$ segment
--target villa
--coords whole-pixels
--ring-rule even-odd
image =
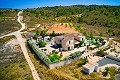
[[[74,48],[75,46],[73,45],[78,45],[80,41],[84,41],[85,40],[85,36],[84,36],[80,33],[74,33],[72,34],[67,34],[59,36],[56,36],[54,39],[54,43],[57,47],[57,45],[61,45],[62,50],[67,51],[74,50]]]

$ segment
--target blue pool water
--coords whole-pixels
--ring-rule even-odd
[[[85,44],[91,44],[92,40],[87,40]]]

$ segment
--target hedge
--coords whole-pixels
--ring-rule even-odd
[[[46,54],[41,51],[37,45],[36,47],[36,44],[30,40],[28,42],[31,47],[38,56],[39,57],[44,61],[49,64],[53,63],[51,61]]]

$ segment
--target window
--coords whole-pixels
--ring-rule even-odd
[[[69,43],[70,45],[70,40]]]
[[[82,39],[83,41],[83,38]]]

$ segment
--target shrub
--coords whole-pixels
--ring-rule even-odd
[[[38,44],[39,44],[40,47],[45,47],[46,43],[40,40]]]
[[[108,54],[102,50],[101,50],[97,52],[97,55],[102,57]]]
[[[72,59],[73,59],[78,55],[75,54],[71,54],[70,57]]]
[[[105,45],[106,42],[104,41],[100,42],[103,44],[101,45]]]
[[[81,47],[84,42],[85,41],[80,41],[79,46]]]
[[[79,51],[77,52],[76,52],[72,54],[71,54],[68,56],[64,58],[64,60],[73,59],[77,57],[82,55],[80,51]]]
[[[103,38],[99,38],[100,42],[104,41],[104,39]]]
[[[58,52],[56,50],[52,50],[52,54],[57,54]]]
[[[56,34],[54,30],[50,35],[50,36],[54,37]]]
[[[78,67],[82,67],[81,66],[86,64],[88,61],[88,59],[86,58],[82,58],[81,57],[80,62],[77,63]]]
[[[35,36],[34,34],[33,39],[37,40],[38,36],[36,34]]]
[[[103,76],[105,76],[105,78],[108,74],[110,69],[107,67],[105,67],[105,71],[103,72]]]

